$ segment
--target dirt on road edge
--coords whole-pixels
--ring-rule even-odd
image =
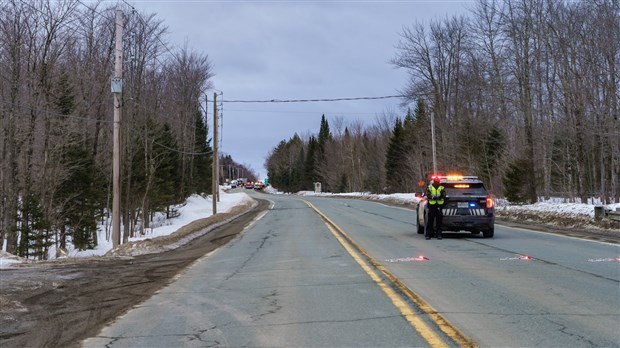
[[[188,224],[172,235],[124,245],[109,254],[114,256],[80,259],[67,259],[45,262],[19,264],[12,268],[0,270],[0,347],[79,347],[82,340],[94,336],[104,327],[116,318],[152,296],[157,291],[173,281],[174,277],[199,258],[227,243],[241,233],[245,227],[261,212],[268,208],[269,201],[259,200],[254,204],[237,207],[230,212],[219,214]],[[139,250],[142,255],[129,257],[131,251]]]

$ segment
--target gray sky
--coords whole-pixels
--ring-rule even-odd
[[[419,22],[441,19],[454,15],[464,14],[468,1],[203,1],[139,1],[128,1],[138,10],[156,14],[170,30],[167,40],[171,49],[186,44],[189,49],[207,55],[213,66],[215,88],[223,92],[223,100],[324,99],[397,95],[406,83],[407,71],[395,68],[388,61],[396,55],[396,46],[403,28]],[[223,103],[222,151],[231,155],[236,162],[246,164],[265,178],[267,174],[264,163],[269,152],[282,140],[287,140],[295,133],[301,135],[318,134],[321,116],[325,113],[331,128],[335,116],[349,120],[360,120],[366,125],[373,124],[377,116],[386,112],[404,113],[399,106],[400,99],[302,103]],[[212,123],[212,107],[209,111],[209,122]]]

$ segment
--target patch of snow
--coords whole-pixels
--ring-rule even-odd
[[[3,269],[10,268],[11,265],[27,262],[27,260],[17,256],[4,251],[0,250],[0,269]]]
[[[158,213],[154,219],[155,223],[150,228],[146,229],[146,233],[142,236],[137,236],[133,238],[129,238],[129,242],[150,239],[157,237],[169,235],[176,231],[183,226],[196,220],[206,218],[212,215],[212,200],[211,196],[205,197],[198,195],[192,195],[184,203],[174,208],[179,212],[179,216],[171,219],[165,219],[165,214]],[[86,250],[80,250],[74,249],[72,244],[68,243],[68,250],[59,254],[64,255],[57,258],[76,257],[86,257],[101,256],[112,249],[112,240],[106,237],[106,232],[105,225],[100,225],[98,235],[98,244],[94,249]],[[220,200],[217,204],[217,212],[222,213],[229,212],[232,208],[252,201],[252,198],[248,196],[245,192],[233,193],[227,193],[221,189],[220,192]],[[18,263],[29,262],[27,260],[5,252],[0,250],[0,269],[7,268]],[[49,259],[55,259],[57,254],[56,246],[51,246],[49,252]],[[121,226],[121,234],[123,229]]]

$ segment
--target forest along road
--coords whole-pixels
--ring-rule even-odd
[[[415,232],[415,212],[367,201],[293,196],[268,196],[274,204],[264,216],[233,241],[195,263],[172,283],[92,337],[82,342],[83,347],[223,346],[315,347],[474,346],[527,346],[620,347],[620,274],[618,245],[577,239],[513,228],[496,227],[496,238],[488,239],[467,234],[446,233],[443,240],[426,240]]]

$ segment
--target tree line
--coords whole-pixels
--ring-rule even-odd
[[[286,191],[313,190],[313,182],[320,182],[327,191],[412,192],[419,190],[418,182],[427,178],[433,170],[431,118],[435,126],[437,168],[440,173],[459,172],[481,177],[494,194],[508,198],[512,202],[536,202],[540,196],[576,197],[584,204],[589,197],[600,197],[604,203],[619,202],[620,138],[619,82],[620,42],[620,3],[616,0],[597,0],[580,2],[547,0],[516,0],[494,1],[481,0],[472,5],[466,16],[454,16],[424,24],[417,23],[403,29],[391,63],[408,74],[408,80],[403,89],[405,112],[401,115],[379,115],[372,126],[357,121],[347,124],[340,117],[335,117],[335,134],[330,131],[326,116],[322,117],[318,136],[312,135],[302,138],[298,135],[282,141],[271,151],[265,163],[272,185]]]
[[[8,0],[0,2],[0,234],[8,252],[25,257],[45,259],[52,244],[60,251],[70,243],[77,249],[88,249],[97,245],[97,225],[106,220],[111,209],[112,121],[113,109],[110,85],[114,70],[115,50],[115,11],[118,5],[110,6],[103,2],[86,4],[76,0],[46,0],[26,1]],[[174,213],[171,207],[193,193],[211,194],[212,156],[206,116],[204,91],[211,87],[212,68],[207,56],[184,48],[169,50],[164,40],[167,29],[155,15],[124,8],[123,75],[121,149],[123,242],[148,228],[154,212]]]

